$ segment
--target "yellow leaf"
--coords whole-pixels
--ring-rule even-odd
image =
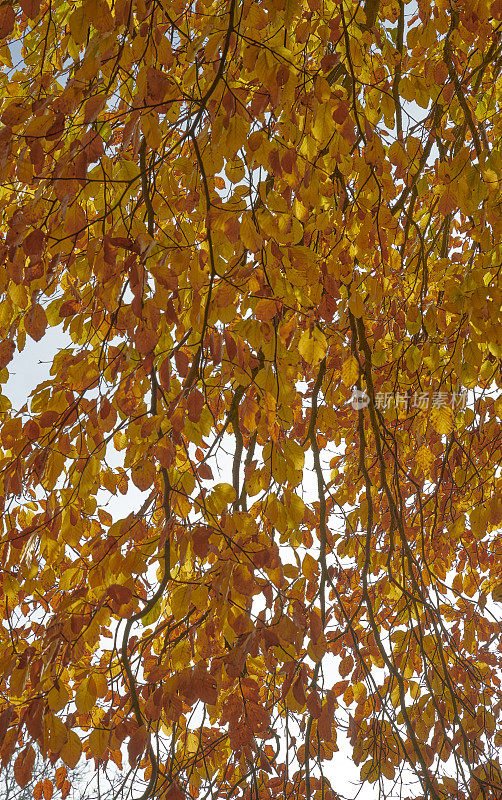
[[[414,372],[418,369],[420,365],[422,360],[422,356],[421,352],[418,347],[413,345],[406,351],[406,365],[410,372]]]
[[[60,682],[58,687],[54,686],[48,694],[48,704],[50,709],[56,712],[65,707],[69,700],[69,693],[64,684]]]
[[[93,677],[89,676],[88,678],[84,679],[77,689],[75,696],[75,701],[77,709],[81,714],[85,714],[92,710],[97,700],[97,689]]]
[[[300,470],[303,469],[305,458],[305,454],[300,444],[291,439],[286,439],[283,444],[283,452],[287,461],[290,462],[294,469]]]
[[[82,744],[77,734],[72,729],[68,734],[68,738],[61,750],[60,754],[63,761],[66,766],[71,769],[75,768],[80,758],[82,751]]]
[[[56,753],[60,753],[68,738],[68,731],[60,718],[51,713],[47,713],[44,719],[44,738],[48,745],[49,749]]]
[[[88,741],[89,750],[95,758],[103,758],[108,748],[109,737],[109,733],[106,729],[96,728],[91,731]]]
[[[363,316],[364,310],[364,304],[363,300],[361,296],[357,291],[350,296],[349,303],[349,308],[352,313],[354,317],[359,318]]]
[[[5,596],[11,601],[17,602],[18,594],[20,587],[18,580],[12,575],[6,572],[3,576],[3,584],[2,588]]]
[[[341,379],[345,386],[350,387],[356,384],[357,380],[359,376],[359,366],[357,360],[354,356],[350,356],[342,365],[341,374]]]
[[[73,39],[76,44],[83,44],[86,39],[89,28],[89,23],[84,7],[79,5],[73,12],[70,17],[69,22],[70,32]]]
[[[297,8],[299,4],[297,0],[286,0],[285,7],[285,11],[284,15],[286,28],[290,26],[293,16],[297,13]]]
[[[291,493],[288,498],[287,505],[287,509],[289,517],[298,525],[304,518],[306,509],[305,504],[301,498],[295,493]]]
[[[492,591],[492,599],[497,602],[502,602],[502,583],[494,587]]]
[[[235,490],[234,490],[233,486],[227,483],[218,483],[214,488],[213,497],[217,497],[219,501],[223,502],[225,505],[234,502],[236,498]]]
[[[302,565],[302,573],[309,581],[313,581],[317,572],[318,564],[317,560],[307,553],[304,558]]]
[[[317,141],[321,142],[328,138],[333,132],[335,128],[335,123],[332,116],[330,103],[325,102],[320,102],[318,106],[313,127],[313,134]]]
[[[327,346],[326,338],[322,332],[315,328],[311,334],[309,331],[304,331],[300,337],[298,348],[301,356],[309,363],[314,365],[320,362],[325,357]]]
[[[93,680],[95,684],[96,688],[96,692],[98,697],[105,697],[108,691],[108,683],[106,678],[103,673],[97,673],[93,675]]]
[[[142,116],[141,121],[141,128],[149,147],[153,149],[157,149],[160,147],[162,140],[162,131],[159,122],[158,115],[154,113],[150,113]]]
[[[185,669],[190,662],[191,652],[190,643],[187,641],[181,641],[176,645],[171,654],[171,658],[173,669],[178,670]]]
[[[127,182],[133,181],[139,177],[139,172],[137,164],[131,160],[123,160],[120,164],[120,166],[116,177],[120,180]]]
[[[378,766],[371,758],[362,765],[360,772],[360,781],[368,781],[373,784],[378,778],[379,774]]]
[[[425,446],[421,446],[415,456],[415,460],[418,465],[422,471],[426,474],[428,474],[430,466],[434,460],[434,456],[430,449]]]
[[[256,252],[262,248],[262,239],[255,226],[250,214],[247,213],[243,215],[240,226],[240,238],[246,249],[253,252]]]
[[[189,732],[186,737],[185,745],[185,749],[187,753],[191,755],[197,752],[199,745],[199,736],[193,732]]]
[[[453,430],[453,409],[448,406],[439,406],[441,407],[431,409],[431,420],[434,428],[439,435],[447,435]]]

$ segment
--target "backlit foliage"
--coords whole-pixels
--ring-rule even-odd
[[[51,374],[18,409],[0,394],[0,656],[0,753],[22,787],[29,782],[37,749],[53,764],[53,777],[37,789],[39,797],[66,796],[66,771],[86,757],[98,777],[121,769],[124,797],[336,800],[356,791],[343,777],[343,757],[351,759],[369,797],[396,796],[434,800],[502,797],[500,631],[490,592],[502,582],[501,417],[502,297],[501,0],[366,0],[32,0],[9,0],[0,6],[0,363],[2,384],[16,368],[16,352],[52,341]],[[89,791],[106,793],[97,776]],[[130,512],[131,487],[141,499]],[[350,403],[354,387],[365,402]]]

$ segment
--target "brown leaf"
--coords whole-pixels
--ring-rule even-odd
[[[6,735],[8,729],[11,723],[15,718],[15,713],[13,708],[9,706],[8,708],[0,713],[0,746],[2,745]]]
[[[14,10],[11,5],[5,3],[0,6],[0,38],[4,38],[10,35],[14,29],[15,21],[15,14]]]
[[[195,529],[193,533],[192,543],[194,554],[200,558],[203,558],[207,555],[209,546],[209,538],[211,534],[211,529],[207,527],[203,526]]]
[[[306,706],[308,710],[312,717],[318,719],[322,712],[322,705],[318,694],[315,690],[308,695]]]
[[[328,741],[331,739],[331,728],[334,718],[334,703],[332,698],[329,695],[323,706],[318,722],[317,730],[321,739]]]
[[[43,780],[39,780],[35,785],[33,789],[33,796],[34,800],[42,800],[43,796]]]
[[[295,699],[300,706],[303,707],[306,705],[307,700],[305,692],[304,679],[303,674],[300,674],[294,683],[292,687],[292,692]]]
[[[106,94],[98,94],[88,99],[85,104],[84,115],[84,123],[89,124],[95,121],[105,106],[106,102]]]
[[[129,739],[127,750],[128,748],[129,763],[132,768],[136,766],[142,753],[143,753],[147,743],[147,730],[145,724],[137,728]]]
[[[9,364],[13,357],[15,350],[15,344],[9,339],[5,339],[0,342],[0,369],[4,368]]]
[[[148,67],[147,72],[147,100],[151,106],[151,103],[155,105],[161,103],[165,96],[169,82],[168,76],[162,71],[152,67]]]
[[[177,350],[175,354],[175,361],[177,370],[180,376],[184,378],[187,375],[189,367],[189,359],[187,355],[184,351]]]
[[[35,760],[35,752],[32,746],[28,745],[18,756],[14,765],[14,775],[18,785],[22,788],[26,786],[30,781]]]
[[[34,257],[39,257],[42,253],[45,239],[44,235],[40,229],[37,229],[28,234],[23,243],[23,249],[27,256]]]
[[[22,10],[26,16],[30,19],[34,19],[38,16],[40,9],[40,0],[20,0],[20,5]]]
[[[40,304],[36,303],[28,313],[25,319],[25,329],[29,336],[36,341],[39,341],[44,335],[47,325],[47,317],[44,309]]]
[[[65,124],[65,115],[61,112],[55,112],[54,119],[53,123],[45,135],[46,140],[52,140],[57,139],[61,137],[63,133]]]
[[[177,781],[173,781],[170,785],[166,792],[164,796],[164,800],[185,800],[186,794],[181,788]]]
[[[344,658],[340,661],[339,668],[339,672],[342,678],[344,678],[348,676],[354,667],[354,663],[353,658],[349,655]]]
[[[120,607],[129,603],[132,598],[132,592],[130,588],[119,584],[113,584],[107,588],[107,593],[111,601],[111,606],[113,611],[118,612]]]
[[[142,327],[137,331],[135,343],[136,348],[140,354],[145,356],[153,351],[159,340],[159,336],[155,331]]]
[[[187,401],[188,418],[194,423],[199,421],[205,401],[203,393],[197,389],[192,389],[188,396]]]
[[[170,389],[171,377],[171,373],[170,362],[169,358],[165,358],[160,365],[158,372],[159,380],[162,387],[167,393]]]
[[[173,464],[175,457],[175,449],[169,439],[164,439],[156,445],[155,450],[155,454],[161,466],[167,469]]]
[[[29,112],[27,108],[21,104],[16,102],[11,102],[3,112],[1,116],[2,123],[7,126],[13,126],[18,124],[29,117]],[[2,8],[7,8],[4,6],[0,6],[0,26],[1,24],[1,18]]]

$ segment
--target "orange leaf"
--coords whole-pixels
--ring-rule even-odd
[[[30,781],[35,760],[35,752],[32,746],[28,745],[19,755],[16,760],[14,766],[14,775],[18,785],[22,788],[26,786]]]
[[[39,341],[43,336],[45,332],[47,324],[47,320],[45,310],[41,305],[37,303],[31,309],[28,313],[24,321],[25,329],[32,339]]]
[[[106,94],[98,94],[88,99],[85,104],[84,115],[84,123],[87,124],[94,122],[97,118],[99,114],[103,109],[106,103]]]
[[[157,344],[160,336],[154,331],[146,328],[140,328],[137,333],[135,342],[136,348],[141,355],[146,355],[152,352]]]
[[[146,491],[155,481],[156,470],[152,461],[148,460],[135,465],[131,473],[132,480],[135,486],[142,491]]]
[[[188,418],[193,422],[198,422],[200,418],[205,401],[204,396],[198,389],[192,389],[188,396],[187,401]]]

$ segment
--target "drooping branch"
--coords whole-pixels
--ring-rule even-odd
[[[320,585],[319,590],[321,613],[321,620],[324,628],[326,624],[326,600],[325,596],[327,572],[326,556],[327,540],[327,508],[325,490],[325,484],[320,459],[320,454],[316,432],[319,394],[326,371],[326,356],[321,361],[312,394],[312,404],[308,434],[313,454],[314,470],[316,474],[319,505],[319,524],[320,546],[319,558],[320,568]]]
[[[464,114],[465,120],[470,130],[478,159],[480,159],[483,149],[477,127],[474,121],[473,117],[462,88],[457,72],[453,63],[452,52],[450,41],[451,30],[445,39],[444,50],[444,60],[447,67],[449,76],[454,86],[456,96]],[[484,130],[480,125],[484,148],[488,151],[489,147]]]

